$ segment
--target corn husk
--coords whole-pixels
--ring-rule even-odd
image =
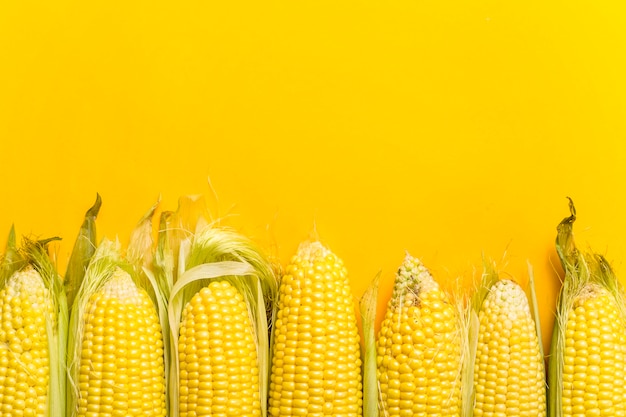
[[[369,417],[378,417],[379,414],[378,399],[379,388],[377,378],[377,364],[376,339],[375,326],[379,283],[380,279],[380,272],[373,280],[360,299],[360,310],[364,342],[363,351],[363,415]]]
[[[78,235],[75,241],[72,252],[69,259],[65,275],[64,282],[68,306],[71,306],[81,284],[90,260],[96,249],[96,224],[95,222],[100,210],[102,202],[100,195],[97,194],[95,203],[86,213]]]

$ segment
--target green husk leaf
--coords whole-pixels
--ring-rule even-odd
[[[461,352],[459,372],[460,374],[460,396],[461,406],[460,415],[465,416],[468,408],[473,413],[473,407],[467,407],[470,405],[466,400],[472,394],[473,380],[473,373],[474,369],[471,355],[472,347],[470,343],[469,331],[472,318],[471,314],[471,303],[467,298],[463,289],[461,281],[457,279],[456,286],[450,291],[445,291],[449,298],[450,302],[455,308],[455,312],[456,326],[459,332],[460,348]],[[469,388],[467,384],[470,384]]]
[[[471,298],[467,309],[465,309],[465,316],[464,327],[467,331],[466,356],[462,379],[462,385],[463,389],[462,400],[463,405],[462,414],[465,417],[473,417],[475,396],[474,383],[474,367],[478,342],[479,330],[479,313],[484,301],[493,285],[500,279],[494,262],[483,256],[483,270],[480,281]]]
[[[159,319],[163,333],[164,343],[165,368],[166,380],[166,392],[170,393],[175,388],[170,388],[171,380],[173,357],[176,341],[172,336],[168,315],[169,313],[169,301],[176,274],[177,258],[178,254],[174,252],[173,247],[178,247],[179,243],[175,241],[174,237],[179,235],[174,233],[171,228],[172,218],[175,212],[165,211],[161,213],[160,219],[156,252],[154,256],[152,268],[148,267],[144,267],[144,272],[151,284],[155,289],[156,298],[159,314]],[[174,403],[171,396],[167,394],[166,403],[167,408],[169,411]],[[175,383],[177,386],[178,382],[176,379]]]
[[[96,248],[96,221],[102,202],[100,195],[97,193],[95,203],[86,213],[69,259],[64,280],[68,306],[72,305],[78,290],[84,277],[89,261],[95,252]]]
[[[153,261],[153,250],[152,252],[153,242],[152,234],[153,226],[153,217],[160,203],[160,198],[144,215],[140,220],[135,228],[131,233],[128,248],[126,252],[126,257],[131,264],[136,265],[140,268],[150,265]]]
[[[145,289],[156,308],[159,318],[163,340],[164,360],[164,369],[166,377],[165,384],[167,393],[169,382],[169,372],[170,360],[169,323],[167,317],[167,301],[169,294],[169,287],[162,285],[157,277],[158,275],[151,268],[157,268],[156,256],[153,250],[154,241],[153,238],[153,223],[154,215],[160,203],[160,199],[151,207],[139,221],[137,225],[131,234],[128,248],[126,252],[126,257],[129,263],[133,266],[138,284],[141,288]],[[166,409],[169,410],[169,402],[170,398],[166,394]]]
[[[464,325],[462,327],[466,333],[464,340],[468,340],[465,344],[464,355],[466,359],[464,362],[461,386],[462,384],[462,416],[467,417],[472,417],[474,408],[474,385],[473,381],[474,373],[475,354],[477,347],[479,326],[478,313],[472,308],[470,303],[464,311],[465,315]]]
[[[203,195],[187,195],[179,198],[178,207],[173,220],[175,225],[180,231],[184,231],[188,236],[199,232],[209,226],[210,213],[207,206],[205,198]]]
[[[159,286],[161,293],[164,294],[166,300],[169,299],[170,292],[174,282],[174,277],[177,263],[176,256],[174,249],[173,239],[170,227],[172,217],[174,213],[170,211],[165,211],[161,213],[160,220],[156,253],[154,259],[154,263],[155,277]]]
[[[169,382],[170,362],[169,358],[171,357],[170,328],[168,318],[168,299],[159,289],[159,284],[152,270],[151,270],[144,266],[143,272],[154,292],[157,310],[162,333],[164,357],[164,366],[166,393],[169,392]],[[170,410],[170,397],[166,394],[166,410]]]
[[[378,402],[378,398],[379,390],[377,378],[377,361],[376,342],[375,325],[377,306],[377,297],[379,284],[381,273],[379,272],[372,281],[360,299],[360,312],[362,320],[364,342],[363,379],[363,415],[369,417],[378,417],[379,413]]]
[[[67,300],[61,278],[50,258],[47,251],[47,244],[51,241],[60,239],[53,238],[42,241],[33,241],[26,239],[22,250],[23,258],[28,264],[32,265],[42,278],[45,285],[49,292],[56,314],[56,322],[47,319],[46,330],[48,335],[49,363],[48,397],[57,400],[48,402],[47,417],[60,417],[65,416],[65,401],[66,349],[68,314]]]
[[[186,257],[192,240],[196,231],[202,230],[210,225],[207,220],[209,213],[203,196],[199,195],[181,196],[176,211],[163,211],[160,218],[157,247],[154,262],[155,276],[163,293],[169,298],[169,294],[178,277],[184,273]]]
[[[528,282],[530,298],[529,298],[531,311],[535,324],[541,357],[545,359],[542,337],[541,325],[540,320],[539,309],[537,301],[535,288],[534,277],[534,271],[531,263],[528,261],[527,263],[529,279],[529,284]]]
[[[495,264],[495,262],[483,257],[483,271],[480,283],[478,287],[474,292],[471,299],[471,308],[478,314],[484,301],[493,285],[500,279]]]
[[[4,255],[0,264],[0,288],[4,287],[7,280],[17,271],[23,268],[27,264],[19,252],[19,250],[16,241],[16,234],[14,225],[12,225],[10,230]]]
[[[132,265],[135,270],[135,275],[138,281],[138,286],[146,290],[155,305],[158,305],[158,294],[160,290],[159,286],[153,286],[148,277],[144,274],[144,270],[150,267],[153,263],[154,258],[153,249],[154,240],[152,235],[153,227],[153,217],[160,203],[159,199],[146,213],[140,220],[131,233],[129,244],[126,253],[126,259]]]

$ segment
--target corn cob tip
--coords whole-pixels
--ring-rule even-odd
[[[323,258],[327,256],[332,253],[332,252],[319,241],[305,241],[299,245],[296,257],[303,261],[310,261],[316,258]]]
[[[118,267],[117,266],[111,277],[102,288],[102,293],[108,298],[112,298],[131,301],[135,300],[139,305],[141,297],[140,290],[133,281],[129,273]]]
[[[419,299],[420,294],[439,289],[439,286],[423,263],[419,259],[412,256],[407,252],[404,261],[398,270],[396,275],[392,297],[392,301],[400,299],[407,296],[413,299]]]
[[[530,314],[530,309],[526,295],[520,285],[514,281],[509,279],[503,279],[496,282],[489,290],[489,294],[485,299],[483,303],[483,308],[489,308],[492,303],[500,303],[507,306],[508,315],[510,320],[513,321]]]
[[[23,296],[28,298],[28,300],[34,308],[42,307],[37,304],[42,300],[48,300],[49,298],[48,290],[45,286],[41,275],[30,265],[25,268],[12,274],[8,281],[6,286],[8,293],[18,297],[21,293]]]

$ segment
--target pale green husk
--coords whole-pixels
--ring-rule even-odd
[[[465,328],[467,332],[466,359],[463,370],[462,384],[463,388],[462,401],[463,405],[461,414],[465,417],[473,417],[475,396],[474,383],[474,368],[478,341],[479,325],[479,313],[483,303],[488,294],[491,287],[497,282],[499,278],[493,262],[483,258],[483,271],[481,275],[480,283],[473,293],[465,313]]]
[[[2,261],[0,265],[0,288],[4,288],[6,282],[14,272],[20,269],[24,266],[24,261],[20,258],[17,246],[15,228],[13,225],[10,230],[5,251],[2,257]]]
[[[96,219],[102,204],[101,196],[97,194],[95,203],[86,213],[71,253],[65,275],[64,282],[68,305],[71,306],[78,290],[84,277],[88,264],[96,249]]]
[[[535,324],[538,341],[541,357],[545,359],[543,344],[540,317],[539,312],[539,308],[536,295],[535,286],[534,275],[534,271],[531,263],[528,261],[527,263],[529,279],[528,283],[530,296],[529,297],[529,301],[532,314]]]
[[[377,362],[376,341],[375,326],[377,306],[377,299],[380,276],[380,271],[365,291],[360,300],[360,312],[361,316],[364,341],[363,358],[363,415],[366,417],[378,417],[379,413],[378,402],[379,387],[377,377]]]

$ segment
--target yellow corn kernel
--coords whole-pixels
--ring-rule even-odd
[[[179,383],[179,397],[180,417],[223,415],[247,417],[261,415],[261,407],[259,385],[259,367],[257,357],[257,350],[252,325],[247,306],[241,294],[227,281],[214,281],[194,295],[184,308],[179,333],[178,343],[180,372]]]
[[[353,301],[346,270],[341,260],[319,242],[307,242],[302,244],[288,267],[280,285],[279,292],[277,320],[274,327],[272,365],[269,402],[269,414],[273,416],[304,416],[341,415],[354,417],[362,415],[362,386],[360,348],[360,338],[357,327]]]

